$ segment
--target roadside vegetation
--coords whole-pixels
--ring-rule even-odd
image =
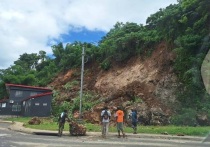
[[[167,126],[146,126],[138,125],[138,129],[137,133],[159,134],[172,135],[178,135],[182,136],[186,135],[193,136],[206,136],[210,131],[210,126],[198,126],[194,127],[188,126],[175,126],[171,125]],[[46,130],[50,130],[55,131],[58,129],[58,125],[57,122],[53,121],[53,119],[49,118],[40,118],[41,120],[41,124],[37,125],[32,125],[28,124],[28,121],[32,118],[28,117],[15,117],[11,118],[7,118],[6,120],[16,122],[20,122],[24,123],[24,127],[35,129]],[[87,129],[87,132],[101,132],[101,126],[96,124],[84,123],[84,125]],[[127,126],[124,127],[126,133],[133,133],[133,129],[131,127]],[[116,132],[117,134],[116,128],[115,126],[110,126],[109,131],[112,132]],[[65,123],[65,126],[64,131],[69,131],[69,127],[68,123]]]

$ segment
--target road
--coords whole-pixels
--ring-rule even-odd
[[[80,137],[70,136],[62,136],[62,137],[46,135],[37,135],[18,132],[10,130],[8,128],[10,124],[6,123],[0,123],[0,147],[110,147],[114,146],[119,147],[140,147],[138,146],[145,147],[208,147],[210,146],[210,142],[206,142],[202,143],[202,141],[187,140],[175,139],[169,139],[147,138],[138,138],[132,137],[122,138],[118,138],[114,136],[111,136],[105,139],[104,139],[99,136],[84,136]]]

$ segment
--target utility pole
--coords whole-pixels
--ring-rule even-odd
[[[83,79],[84,75],[83,77],[84,69],[84,58],[85,54],[84,51],[85,53],[84,49],[84,45],[82,48],[82,60],[81,73],[81,81],[80,94],[80,104],[79,117],[81,120],[82,116],[82,103],[83,89]]]

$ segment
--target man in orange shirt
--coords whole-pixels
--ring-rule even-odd
[[[125,134],[123,128],[123,123],[124,113],[120,107],[118,107],[116,113],[116,120],[117,124],[118,138],[120,138],[121,137],[120,132],[121,131],[123,135],[124,138],[125,136]]]

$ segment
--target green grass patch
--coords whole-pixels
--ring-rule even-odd
[[[175,126],[169,125],[171,126],[138,126],[138,133],[158,134],[161,134],[166,133],[171,135],[175,135],[180,134],[192,136],[206,136],[209,132],[210,130],[210,126],[205,126],[203,127],[199,126],[195,127],[183,126]],[[49,118],[40,118],[41,122],[41,124],[39,125],[29,125],[28,122],[31,118],[29,117],[20,117],[16,118],[9,118],[6,120],[11,121],[23,122],[25,127],[30,128],[44,130],[58,130],[58,126],[57,122],[54,122],[53,119]],[[101,126],[96,124],[86,123],[84,123],[84,124],[89,132],[100,132],[101,130]],[[124,129],[126,133],[133,133],[133,129],[130,127],[126,127],[126,125]],[[116,127],[114,126],[110,126],[109,131],[112,132],[117,132]],[[69,131],[69,124],[67,123],[66,122],[64,130],[67,131]]]
[[[141,133],[157,134],[161,134],[166,133],[171,135],[175,135],[180,134],[192,136],[204,136],[208,134],[210,130],[210,126],[201,127],[201,126],[196,127],[182,126],[175,126],[169,125],[171,126],[138,126],[138,132]]]
[[[28,121],[32,118],[30,117],[10,117],[12,118],[7,118],[4,120],[11,121],[15,121],[19,122],[28,123]]]

